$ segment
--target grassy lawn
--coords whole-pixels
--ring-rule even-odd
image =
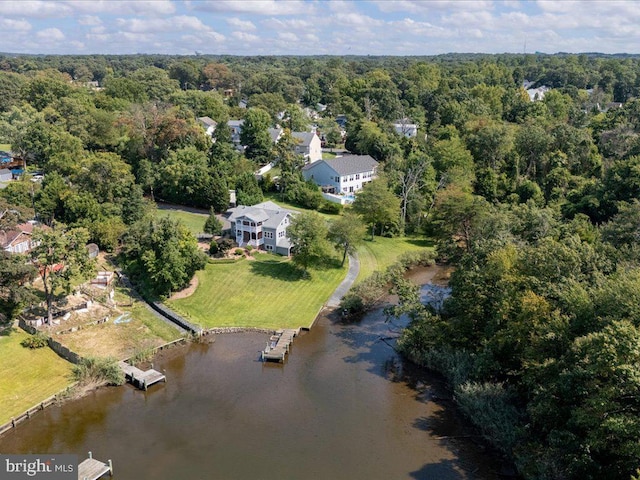
[[[114,357],[118,359],[128,358],[141,351],[167,343],[180,337],[180,332],[175,328],[155,316],[142,302],[134,300],[131,306],[123,307],[118,307],[119,312],[111,314],[109,322],[97,325],[88,326],[75,332],[54,336],[55,339],[73,351],[82,356]],[[126,293],[126,289],[116,287],[116,301],[121,302],[129,302],[130,298]],[[120,323],[113,322],[120,317]]]
[[[322,159],[325,160],[329,160],[334,158],[338,155],[337,154],[333,152],[329,152],[323,151],[322,154]]]
[[[271,201],[287,209],[294,211],[303,212],[308,211],[316,211],[314,210],[310,210],[287,202],[282,199],[280,194],[276,192],[268,192],[264,194],[264,201]],[[337,218],[341,215],[339,214],[329,214],[321,212],[315,212],[329,220]]]
[[[0,151],[11,151],[11,144],[6,144],[0,143]]]
[[[209,215],[202,213],[195,213],[184,210],[162,209],[158,209],[156,214],[160,217],[169,217],[175,220],[179,220],[195,235],[203,232],[203,227]]]
[[[167,302],[169,306],[193,321],[207,328],[216,327],[237,327],[288,328],[307,327],[311,325],[320,309],[344,277],[347,270],[331,267],[321,270],[312,269],[310,278],[304,278],[288,259],[268,254],[258,254],[255,260],[246,260],[233,264],[208,264],[205,270],[197,272],[199,285],[195,293],[188,298]]]
[[[0,424],[6,423],[11,417],[16,416],[49,397],[59,392],[72,383],[71,371],[72,365],[59,357],[48,347],[32,350],[21,346],[20,342],[29,335],[17,329],[7,336],[0,336]]]
[[[361,267],[356,281],[358,282],[363,280],[372,274],[375,270],[383,270],[387,267],[395,262],[399,256],[406,252],[417,251],[427,248],[433,248],[433,242],[419,237],[402,237],[396,238],[376,237],[372,242],[368,236],[363,244],[358,248],[358,255]]]

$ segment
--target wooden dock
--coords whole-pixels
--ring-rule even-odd
[[[284,362],[285,357],[289,350],[294,338],[299,334],[300,328],[296,329],[277,330],[270,338],[265,349],[261,353],[262,362],[269,361]]]
[[[138,388],[146,390],[150,386],[161,381],[166,382],[166,376],[162,373],[152,369],[144,371],[137,368],[123,361],[122,360],[119,364],[125,375],[128,381]]]
[[[78,469],[78,480],[96,480],[102,477],[108,473],[111,476],[113,476],[113,469],[111,460],[106,463],[92,458],[92,452],[88,452],[89,457],[79,464]]]

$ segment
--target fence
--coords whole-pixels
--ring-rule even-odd
[[[61,397],[63,397],[77,384],[74,383],[63,390],[32,407],[21,414],[13,418],[8,422],[0,426],[0,436],[14,428],[19,424],[28,419],[37,412],[45,409],[46,408],[59,402]]]

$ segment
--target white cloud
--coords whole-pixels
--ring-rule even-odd
[[[259,37],[256,35],[244,32],[236,31],[235,31],[231,33],[232,37],[240,41],[252,43],[255,42],[262,42],[263,40]]]
[[[266,27],[276,30],[291,30],[302,31],[315,28],[318,24],[323,23],[321,19],[318,19],[314,22],[299,18],[282,19],[276,18],[271,18],[262,21],[261,24]]]
[[[288,42],[298,42],[299,40],[298,36],[295,34],[291,32],[279,32],[278,34],[278,38],[282,40],[284,40]]]
[[[102,24],[102,20],[99,17],[90,15],[83,15],[78,18],[78,22],[80,25],[89,26],[97,26]]]
[[[4,30],[15,32],[25,32],[31,30],[32,27],[30,23],[25,20],[16,20],[5,18],[0,19],[0,27]]]
[[[24,0],[22,1],[0,1],[0,15],[5,16],[16,16],[37,18],[58,17],[66,16],[72,13],[72,10],[67,6],[58,2],[34,0]]]
[[[258,28],[251,21],[245,20],[235,17],[226,19],[227,24],[239,30],[246,31],[254,31]]]
[[[216,0],[214,1],[186,1],[187,5],[191,8],[202,11],[243,13],[261,15],[283,15],[308,14],[313,13],[314,5],[301,0],[253,0],[249,1],[223,0]]]
[[[69,0],[65,2],[67,7],[73,9],[72,11],[90,14],[100,13],[126,15],[134,15],[155,16],[170,15],[176,13],[176,8],[173,2],[169,0],[122,0],[118,1],[108,0],[97,0],[85,1]]]
[[[212,29],[196,17],[183,15],[166,18],[148,19],[132,18],[128,19],[118,18],[116,22],[118,26],[127,31],[135,33],[159,33],[189,30],[198,31],[208,31]]]
[[[441,11],[448,12],[452,10],[471,11],[475,11],[488,10],[493,8],[493,2],[482,0],[469,1],[451,0],[431,0],[427,1],[421,0],[374,0],[372,3],[376,4],[379,10],[386,13],[393,12],[403,12],[420,14],[435,11]]]
[[[64,40],[65,36],[63,32],[57,28],[46,28],[48,29],[41,30],[36,33],[36,38],[47,41],[51,41],[55,42]]]

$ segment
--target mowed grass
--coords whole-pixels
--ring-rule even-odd
[[[62,390],[73,383],[71,363],[64,360],[47,347],[32,350],[21,346],[20,342],[29,336],[21,330],[16,329],[9,335],[0,337],[0,425]]]
[[[426,249],[433,249],[433,244],[431,241],[417,237],[400,237],[396,238],[376,237],[372,242],[369,236],[358,248],[357,252],[360,263],[360,271],[355,283],[357,283],[369,277],[374,271],[383,270],[394,263],[403,253],[416,251],[420,251]]]
[[[318,312],[345,276],[346,268],[338,268],[331,266],[324,269],[310,269],[310,276],[303,275],[288,259],[268,254],[258,254],[255,260],[245,260],[232,264],[208,264],[204,270],[197,273],[199,285],[194,294],[187,298],[166,302],[169,306],[192,321],[206,328],[219,327],[252,327],[273,329],[307,327],[311,326]]]
[[[0,143],[0,151],[7,151],[5,152],[11,151],[11,144],[6,144]]]
[[[321,212],[314,210],[304,208],[285,201],[284,201],[279,193],[275,192],[267,192],[263,194],[264,200],[262,201],[271,201],[284,208],[297,212],[316,212],[325,219],[330,220],[338,218],[342,214],[333,214]]]
[[[209,215],[202,213],[196,213],[184,210],[166,209],[158,209],[157,212],[158,217],[168,217],[172,219],[181,221],[189,230],[194,235],[204,232],[204,225]]]

